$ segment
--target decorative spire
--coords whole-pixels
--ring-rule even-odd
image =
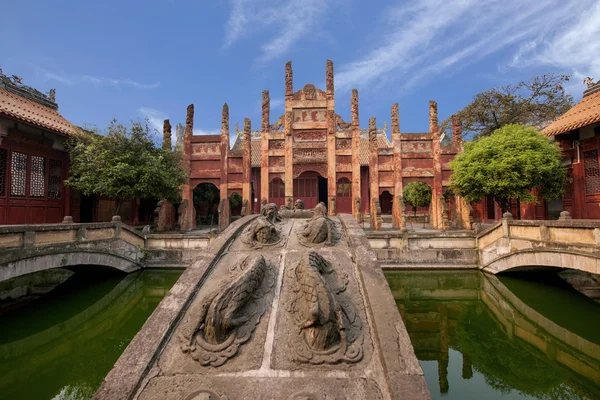
[[[394,103],[391,109],[391,117],[392,137],[396,135],[400,135],[399,116],[399,107],[398,103]]]
[[[169,150],[169,152],[172,148],[171,138],[172,136],[172,128],[169,119],[165,119],[163,125],[163,141],[162,146],[163,150]]]
[[[457,145],[462,146],[463,139],[462,136],[462,124],[460,119],[457,115],[453,115],[451,118],[453,135],[452,134],[453,144]]]
[[[290,61],[286,63],[285,70],[285,95],[292,95],[293,93],[293,81],[292,62]]]
[[[430,133],[434,133],[439,131],[438,120],[438,115],[437,104],[435,101],[431,100],[429,103],[429,107],[430,129]]]
[[[359,123],[359,119],[358,98],[358,90],[356,89],[352,89],[351,106],[351,124],[358,127],[360,125]]]
[[[376,124],[376,118],[372,116],[369,120],[369,131],[368,129],[370,143],[371,145],[376,146],[377,135]]]
[[[326,63],[326,88],[327,94],[333,94],[334,92],[334,73],[333,64],[332,60],[328,59]]]
[[[185,132],[184,137],[191,137],[193,134],[193,129],[194,109],[194,104],[190,104],[187,108],[186,115],[186,121]]]
[[[269,91],[265,89],[262,93],[262,114],[261,127],[263,132],[268,132],[270,129],[270,100]]]
[[[244,118],[244,127],[242,139],[245,141],[250,141],[251,129],[251,120],[248,118]]]
[[[221,131],[221,135],[229,135],[229,111],[228,104],[226,103],[225,102],[222,108],[222,118]],[[236,131],[237,129],[237,124],[236,126]]]

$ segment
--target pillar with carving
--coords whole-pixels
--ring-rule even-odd
[[[434,229],[442,229],[443,213],[443,208],[441,202],[443,200],[442,165],[441,154],[440,131],[438,121],[437,103],[434,101],[430,101],[429,115],[430,119],[430,126],[429,130],[432,137],[433,178],[432,198],[430,208],[431,224]]]
[[[284,130],[285,134],[284,147],[285,173],[284,172],[285,196],[286,204],[293,204],[293,148],[292,125],[292,108],[291,103],[293,92],[293,80],[292,63],[290,61],[286,63],[285,70],[285,111]]]
[[[372,230],[378,230],[381,228],[379,210],[380,210],[379,203],[379,177],[378,154],[377,132],[376,127],[376,118],[372,116],[369,120],[369,169],[370,191],[370,222]]]
[[[360,131],[359,114],[358,91],[357,89],[353,89],[351,99],[351,124],[352,146],[352,212],[359,223],[362,210],[358,209],[358,204],[362,204],[361,195],[361,179],[360,170],[361,166],[360,159]]]
[[[473,208],[463,197],[456,195],[454,197],[454,209],[452,213],[452,224],[455,228],[472,230],[473,226]],[[462,153],[463,149],[462,128],[462,124],[458,116],[454,115],[451,118],[453,135],[452,133],[453,147],[457,154]]]
[[[335,149],[336,145],[336,139],[335,135],[336,129],[335,104],[334,97],[334,74],[333,63],[331,60],[327,60],[326,67],[326,87],[327,109],[327,161],[328,167],[327,174],[328,184],[328,202],[327,206],[329,215],[335,215],[336,189],[336,153]]]
[[[180,229],[184,231],[190,231],[196,228],[195,214],[195,210],[193,202],[193,187],[191,187],[190,178],[188,180],[182,187],[182,202],[179,208],[179,221]],[[193,132],[194,104],[190,104],[187,108],[186,115],[186,121],[183,146],[184,150],[183,164],[189,175],[191,172],[191,161],[192,145],[191,143]]]
[[[260,180],[261,204],[265,199],[268,203],[269,195],[269,157],[268,153],[270,125],[270,98],[268,89],[262,92],[262,108],[261,131],[261,171]]]
[[[401,136],[399,122],[399,106],[397,102],[392,106],[391,113],[392,143],[393,151],[394,184],[394,193],[392,215],[392,226],[396,229],[405,229],[403,216],[404,210],[402,196],[403,183],[402,178],[402,164],[401,141]]]
[[[228,104],[224,103],[222,110],[221,133],[221,147],[220,152],[221,156],[220,181],[220,193],[219,216],[219,230],[222,231],[226,229],[231,222],[231,213],[230,204],[228,196],[228,157],[230,141],[229,122],[229,111]]]
[[[243,153],[243,158],[242,162],[243,167],[242,174],[242,195],[243,203],[246,202],[246,211],[249,215],[253,209],[253,200],[251,190],[251,120],[248,118],[244,118],[244,127],[242,139]]]

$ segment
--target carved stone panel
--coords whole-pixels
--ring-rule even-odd
[[[415,153],[432,152],[431,141],[402,141],[401,148],[402,152]]]
[[[286,141],[277,139],[278,140],[272,139],[270,140],[269,141],[269,150],[283,150],[284,148],[285,142]]]
[[[293,163],[327,163],[327,149],[293,149]]]
[[[298,129],[316,127],[325,127],[327,122],[327,113],[325,108],[308,108],[302,109],[294,109],[292,117],[293,123],[293,128]]]
[[[352,147],[352,139],[347,139],[337,138],[336,141],[336,149],[338,150],[342,150],[351,149]]]
[[[326,137],[326,130],[300,130],[302,131],[295,130],[293,135],[294,137],[294,142],[308,142],[321,141],[325,141]]]

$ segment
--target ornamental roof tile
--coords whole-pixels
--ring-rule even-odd
[[[67,135],[74,133],[74,126],[62,116],[57,110],[8,90],[4,88],[0,88],[0,114],[4,114],[12,118],[43,128]]]
[[[580,102],[579,102],[564,114],[541,131],[545,136],[554,136],[568,132],[582,127],[600,122],[600,89],[588,95],[585,95]]]

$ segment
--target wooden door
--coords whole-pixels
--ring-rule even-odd
[[[317,172],[309,171],[303,173],[297,178],[294,181],[294,200],[299,199],[303,201],[306,209],[314,208],[318,204],[319,194],[318,180],[319,176]]]
[[[336,206],[336,213],[340,214],[341,213],[348,214],[352,213],[351,183],[349,179],[345,177],[338,179],[337,183]]]

